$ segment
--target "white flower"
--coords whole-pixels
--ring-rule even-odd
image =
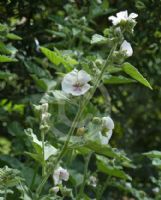
[[[113,25],[117,25],[118,24],[122,21],[128,22],[126,21],[135,22],[135,19],[138,15],[135,13],[131,13],[128,17],[128,14],[127,9],[126,11],[122,11],[117,13],[115,18],[115,16],[110,16],[109,19],[110,20],[112,21]]]
[[[55,185],[57,185],[62,184],[62,180],[67,181],[69,178],[69,174],[67,170],[61,167],[57,168],[54,172],[53,177]]]
[[[103,117],[102,119],[102,123],[103,127],[109,130],[115,129],[114,128],[114,123],[112,119],[110,118],[112,117],[107,116],[109,117]]]
[[[124,40],[122,44],[121,45],[120,50],[124,52],[125,52],[126,56],[128,57],[132,56],[133,52],[133,50],[130,43],[125,40]]]
[[[72,94],[74,96],[79,96],[84,94],[89,90],[91,86],[88,83],[91,79],[90,75],[83,70],[77,71],[79,70],[75,69],[74,70],[64,76],[62,83],[62,89],[65,93],[70,94]]]
[[[110,118],[112,117],[107,116],[109,117],[103,117],[102,120],[102,134],[100,131],[99,134],[101,141],[102,144],[108,144],[110,139],[111,139],[114,127],[114,123],[112,119]]]

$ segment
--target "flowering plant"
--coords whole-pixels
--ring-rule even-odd
[[[134,66],[124,61],[133,55],[133,49],[129,42],[135,28],[137,14],[132,13],[128,16],[127,11],[117,12],[116,16],[110,16],[109,19],[113,25],[103,30],[104,35],[93,34],[89,45],[94,48],[104,44],[106,48],[99,51],[93,57],[93,52],[85,55],[80,50],[76,49],[70,51],[56,49],[53,51],[45,47],[40,46],[36,38],[36,50],[44,55],[50,62],[49,67],[53,67],[57,74],[57,78],[53,80],[50,75],[46,72],[48,78],[31,75],[35,84],[37,85],[41,92],[40,96],[36,102],[30,104],[33,114],[32,118],[27,118],[26,123],[25,136],[28,142],[26,146],[28,150],[25,153],[25,158],[33,160],[31,162],[35,167],[32,180],[27,184],[17,171],[8,168],[4,168],[0,176],[1,181],[7,180],[6,184],[1,184],[4,191],[5,200],[10,192],[9,188],[15,187],[21,194],[21,199],[28,200],[38,200],[71,199],[98,199],[104,199],[107,186],[127,188],[126,192],[131,194],[141,200],[145,194],[132,187],[131,183],[132,179],[127,171],[135,167],[123,151],[112,147],[111,140],[115,132],[117,120],[113,119],[113,114],[110,110],[110,105],[104,100],[105,107],[102,112],[94,105],[97,104],[97,100],[94,101],[94,95],[101,91],[101,98],[108,93],[106,89],[102,92],[103,84],[109,84],[115,82],[129,83],[138,82],[151,89],[151,85],[149,83]],[[86,18],[82,17],[80,20],[81,29],[85,29],[85,25]],[[73,35],[77,38],[81,31],[72,27]],[[127,74],[129,78],[121,75],[114,77],[114,73]],[[64,20],[69,23],[70,19],[77,28],[75,20],[66,18]],[[57,24],[59,30],[63,29],[61,25]],[[18,176],[15,182],[13,176]],[[68,7],[65,9],[69,12]],[[117,184],[115,180],[119,180]],[[28,63],[25,63],[28,68]]]

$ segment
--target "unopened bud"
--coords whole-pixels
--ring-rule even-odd
[[[80,127],[79,129],[78,127],[76,134],[77,136],[81,136],[84,135],[85,131],[85,128],[84,127]]]

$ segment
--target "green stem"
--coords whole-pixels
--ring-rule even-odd
[[[92,153],[90,153],[86,159],[84,171],[84,177],[83,182],[80,189],[77,199],[77,200],[81,199],[83,194],[86,182],[87,178],[87,174],[88,170],[89,162],[92,155]]]
[[[44,139],[45,141],[44,133],[42,130],[41,132],[42,146],[42,155],[43,159],[42,170],[42,177],[44,177],[45,173],[45,143]]]
[[[110,59],[117,46],[117,44],[115,44],[111,50],[101,71],[99,75],[96,80],[91,92],[87,94],[82,104],[79,108],[76,115],[74,120],[68,133],[67,138],[59,155],[57,159],[56,160],[55,165],[52,171],[47,174],[42,181],[39,186],[36,193],[37,193],[38,196],[40,194],[42,189],[48,178],[52,172],[55,168],[57,164],[62,158],[65,154],[71,137],[74,133],[75,129],[77,126],[84,110],[86,106],[89,102],[90,100],[93,96],[95,92],[101,81],[103,75],[106,70],[107,66],[111,63]]]
[[[106,189],[109,183],[110,177],[108,177],[103,185],[100,190],[97,196],[97,200],[101,200],[102,198],[102,196]]]

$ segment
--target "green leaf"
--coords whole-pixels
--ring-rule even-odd
[[[160,158],[161,160],[161,151],[154,150],[146,153],[144,153],[142,154],[150,158]]]
[[[131,162],[129,158],[128,158],[121,152],[113,148],[108,145],[104,145],[96,142],[94,141],[89,141],[87,142],[86,142],[84,146],[90,149],[100,155],[102,155],[113,158],[116,158],[123,161],[130,162]]]
[[[117,76],[107,75],[103,77],[103,82],[107,84],[121,84],[132,83],[137,82],[135,80],[127,78],[123,76]]]
[[[107,69],[107,70],[110,74],[115,73],[122,71],[122,68],[121,67],[117,67],[109,66]]]
[[[123,71],[134,79],[136,80],[145,86],[151,89],[152,89],[151,85],[149,83],[142,75],[136,68],[129,63],[124,63],[122,66]]]
[[[65,68],[69,71],[73,68],[73,66],[77,65],[79,63],[76,60],[67,55],[65,56],[61,55],[61,54],[58,50],[54,51],[52,51],[44,47],[41,47],[40,49],[43,54],[55,65],[58,66],[61,64],[63,64]]]
[[[0,79],[4,80],[8,80],[6,79],[11,80],[17,77],[17,75],[13,73],[11,73],[7,71],[0,71]]]
[[[17,62],[17,59],[9,57],[4,55],[0,55],[0,62]]]
[[[23,39],[19,36],[13,33],[8,33],[6,37],[9,39],[14,40],[21,40]]]
[[[43,154],[42,149],[42,143],[33,132],[33,130],[29,128],[30,129],[25,130],[25,132],[28,136],[37,154],[32,153],[28,152],[26,153],[36,160],[41,162],[43,158],[42,157]],[[57,149],[51,145],[47,142],[45,142],[44,149],[44,159],[47,160],[48,160],[50,156],[58,154],[57,153]]]
[[[91,42],[91,44],[103,44],[107,43],[108,39],[107,38],[103,36],[98,34],[94,34],[92,37]]]
[[[39,78],[35,75],[31,75],[35,82],[38,88],[42,89],[44,91],[49,91],[55,88],[56,84],[57,83],[53,80],[48,79],[44,78]]]
[[[97,156],[97,163],[96,161],[98,169],[98,170],[110,176],[112,176],[120,178],[126,180],[132,180],[130,176],[125,173],[124,171],[119,168],[115,166],[109,166],[111,165],[107,162],[106,161],[103,157]]]
[[[71,103],[71,101],[63,91],[58,90],[54,90],[52,91],[51,91],[47,93],[45,93],[43,97],[42,97],[40,102],[43,103],[56,103],[60,104],[66,102]]]
[[[12,53],[8,47],[7,48],[7,44],[6,46],[3,42],[0,42],[0,53],[5,54],[10,54],[8,55],[12,54]]]

